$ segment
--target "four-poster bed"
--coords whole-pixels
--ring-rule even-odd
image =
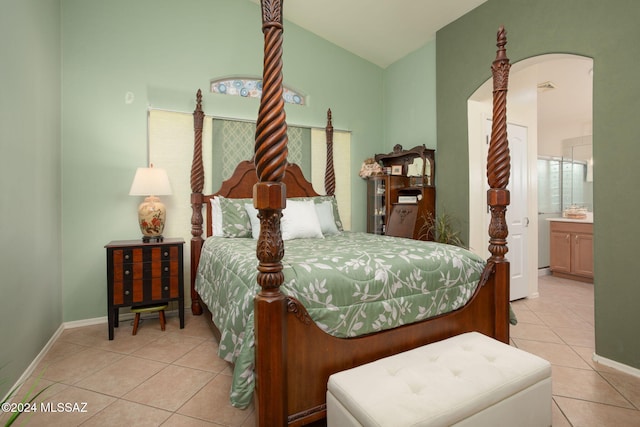
[[[255,280],[259,286],[252,309],[255,344],[255,404],[257,425],[264,426],[309,424],[326,416],[326,386],[328,377],[333,373],[468,331],[478,331],[504,342],[509,340],[509,262],[505,259],[507,230],[505,214],[508,203],[509,156],[506,135],[506,93],[509,65],[505,50],[506,38],[503,28],[498,32],[498,53],[492,67],[494,75],[494,107],[492,137],[489,152],[487,175],[489,180],[488,203],[492,216],[489,234],[489,249],[492,255],[480,268],[477,275],[476,286],[463,306],[450,312],[378,332],[347,338],[333,336],[318,326],[305,306],[297,299],[285,294],[281,288],[285,280],[282,262],[285,252],[281,228],[282,213],[292,198],[312,198],[320,196],[305,178],[298,166],[287,162],[287,128],[282,97],[282,0],[262,0],[262,15],[265,44],[263,90],[257,124],[254,160],[240,163],[231,177],[212,195],[204,195],[204,170],[202,160],[202,127],[204,115],[199,90],[194,119],[195,141],[191,180],[192,193],[191,292],[193,314],[200,314],[208,310],[195,287],[205,239],[212,235],[212,222],[215,215],[212,200],[214,196],[229,199],[251,199],[259,218],[259,235],[253,245],[253,254],[257,256],[257,268]],[[327,158],[325,188],[329,198],[334,194],[335,174],[333,168],[331,111],[329,111],[326,130],[327,140]],[[206,207],[206,228],[203,227],[202,207]],[[214,325],[219,339],[221,325]]]

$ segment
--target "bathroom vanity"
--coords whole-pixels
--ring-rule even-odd
[[[554,276],[587,282],[593,282],[593,219],[592,215],[584,219],[554,218],[548,219],[550,223],[550,269]]]

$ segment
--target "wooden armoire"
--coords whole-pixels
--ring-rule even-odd
[[[397,236],[423,240],[432,240],[428,226],[430,218],[435,217],[435,150],[427,148],[423,145],[405,151],[401,145],[396,145],[391,153],[375,155],[375,160],[382,165],[384,174],[369,176],[367,184],[367,231],[371,233]]]

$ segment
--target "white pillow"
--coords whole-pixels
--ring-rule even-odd
[[[294,201],[288,200],[286,208],[283,211],[283,216],[281,220],[281,231],[283,240],[290,240],[298,238],[324,238],[316,210],[314,201]]]
[[[288,200],[286,208],[282,211],[281,226],[281,234],[283,240],[290,240],[300,238],[324,238],[316,210],[314,201],[294,201]],[[255,240],[259,237],[260,229],[260,222],[257,216],[258,210],[254,208],[252,204],[244,204],[250,219],[252,228],[252,235]]]
[[[317,215],[321,228],[322,234],[325,235],[337,234],[339,231],[336,225],[333,212],[333,205],[331,201],[325,201],[320,203],[315,203],[315,207]]]
[[[249,216],[250,221],[252,230],[252,235],[253,239],[258,239],[260,232],[260,221],[257,216],[258,210],[254,208],[253,204],[248,203],[244,205],[247,212]]]
[[[216,196],[211,199],[212,217],[212,235],[219,237],[223,236],[222,225],[223,217],[220,202],[219,196]]]

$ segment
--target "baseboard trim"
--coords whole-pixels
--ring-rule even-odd
[[[595,362],[617,370],[636,377],[640,378],[640,369],[635,368],[612,360],[599,355],[594,352],[591,359]]]
[[[32,375],[38,365],[57,340],[66,329],[72,329],[82,327],[108,323],[108,316],[72,321],[62,323],[31,363],[25,370],[15,383],[3,397],[1,401],[5,401],[8,397],[11,390],[17,389],[21,385]],[[134,313],[124,313],[119,315],[119,320],[123,321],[134,320]],[[178,316],[179,314],[178,309],[166,311],[166,316]],[[142,316],[143,319],[147,317],[153,317],[153,313],[147,316]],[[105,337],[107,332],[105,329]]]
[[[108,323],[108,316],[103,316],[105,317],[100,317],[67,322],[63,323],[64,329],[69,329],[100,324],[104,324]],[[134,319],[134,313],[123,313],[119,315],[119,321],[126,321]],[[180,315],[178,309],[173,310],[165,310],[165,315],[169,317],[176,316]],[[144,314],[141,318],[153,317],[158,315],[150,314],[146,316]]]
[[[542,276],[551,275],[551,271],[549,267],[544,267],[546,268],[539,268],[538,271],[538,276]]]
[[[32,375],[38,365],[43,359],[47,352],[48,352],[65,329],[64,323],[59,326],[59,327],[54,333],[45,345],[34,359],[30,364],[25,370],[15,383],[9,390],[6,395],[2,398],[2,402],[6,401],[9,396],[9,394],[12,390],[16,390],[21,385]]]
[[[71,329],[81,327],[89,326],[106,323],[108,322],[108,318],[106,316],[102,317],[73,321],[65,322],[63,323],[64,329]]]

